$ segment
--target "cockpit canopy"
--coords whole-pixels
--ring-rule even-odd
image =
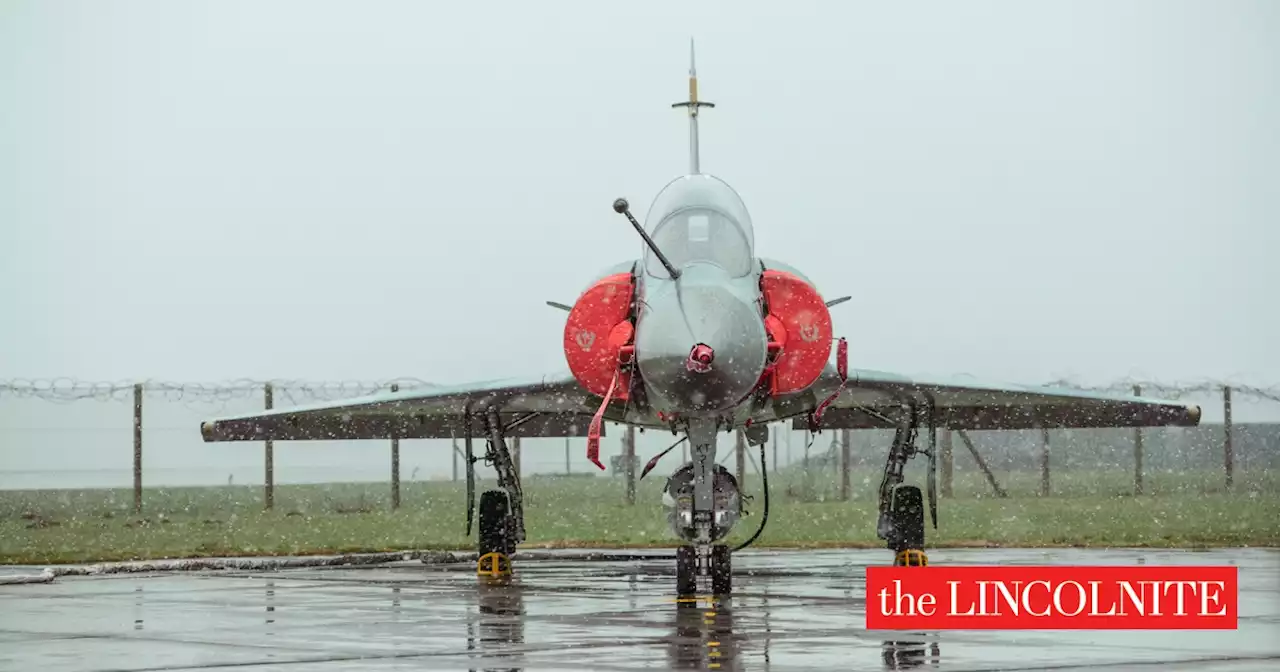
[[[665,187],[654,200],[646,217],[645,229],[671,263],[678,269],[695,262],[712,263],[722,268],[732,277],[744,277],[752,271],[754,259],[753,227],[745,205],[739,196],[727,183],[711,175],[695,174],[676,178]],[[657,277],[667,277],[667,273],[660,260],[646,247],[644,253],[644,263],[647,274]]]

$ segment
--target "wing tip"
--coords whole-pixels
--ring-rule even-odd
[[[1163,426],[1182,427],[1196,427],[1201,424],[1202,416],[1202,407],[1197,404],[1184,404],[1166,401],[1162,403],[1161,410],[1153,414],[1147,414],[1151,419],[1148,424],[1143,424],[1143,426],[1159,427]]]
[[[201,437],[205,443],[245,441],[251,438],[239,435],[244,431],[237,428],[235,424],[227,424],[225,420],[207,420],[200,423]]]

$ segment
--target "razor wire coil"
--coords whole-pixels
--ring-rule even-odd
[[[330,400],[356,397],[389,390],[394,386],[401,390],[435,387],[437,385],[412,376],[381,380],[312,381],[293,379],[257,379],[243,378],[212,382],[180,382],[152,379],[105,381],[87,381],[69,377],[39,379],[19,378],[0,380],[0,397],[31,398],[58,403],[70,403],[85,400],[131,402],[138,386],[145,398],[159,398],[173,402],[222,402],[259,396],[269,384],[273,391],[291,399]],[[1224,381],[1170,382],[1126,378],[1102,385],[1084,385],[1068,379],[1050,381],[1043,386],[1091,392],[1131,394],[1136,385],[1143,396],[1177,400],[1196,395],[1219,395],[1229,387],[1234,399],[1280,402],[1280,386],[1257,386]]]

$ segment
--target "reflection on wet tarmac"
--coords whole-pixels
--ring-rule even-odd
[[[144,621],[143,617],[144,609],[144,586],[138,585],[135,589],[134,612],[135,617],[134,624],[134,630],[141,631],[144,627]]]
[[[842,669],[871,670],[1109,669],[1211,669],[1235,672],[1276,669],[1280,654],[1280,552],[1268,549],[1195,552],[1129,551],[952,551],[935,553],[931,560],[953,564],[1235,564],[1241,572],[1238,631],[1014,632],[882,632],[865,630],[865,566],[885,561],[883,553],[852,551],[789,553],[749,552],[737,556],[734,598],[680,604],[671,592],[675,581],[668,560],[587,561],[557,559],[521,562],[517,577],[502,584],[478,582],[472,563],[430,566],[405,561],[377,567],[149,574],[127,578],[63,577],[51,584],[0,586],[0,669],[78,672],[103,669],[134,670],[250,669],[390,672],[427,669],[746,670]]]
[[[676,602],[674,610],[674,632],[668,652],[669,669],[705,669],[738,670],[736,640],[733,627],[733,609],[728,598]]]
[[[265,585],[266,602],[265,611],[267,615],[265,622],[266,625],[271,625],[275,623],[274,615],[275,609],[275,585],[274,581],[267,581]],[[272,635],[272,628],[268,628],[265,634]]]
[[[939,643],[935,641],[930,642],[918,641],[884,641],[882,648],[882,658],[886,669],[895,670],[909,669],[923,666],[927,663],[934,667],[939,667],[941,660]]]
[[[478,616],[475,620],[475,633],[469,637],[468,650],[477,651],[483,659],[508,660],[519,655],[519,647],[524,644],[524,609],[522,584],[517,581],[505,581],[501,582],[485,581],[477,585],[477,596]],[[522,667],[495,667],[488,666],[481,668],[471,667],[472,671],[522,670]]]

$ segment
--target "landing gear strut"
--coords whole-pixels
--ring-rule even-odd
[[[485,458],[473,457],[471,442],[471,415],[469,409],[465,416],[466,428],[468,500],[467,534],[471,532],[472,510],[474,506],[474,463],[482,459],[496,471],[499,489],[485,491],[480,497],[479,510],[477,574],[484,577],[501,579],[512,575],[511,559],[515,552],[517,544],[525,540],[522,488],[511,455],[505,442],[506,432],[533,417],[529,414],[512,422],[504,427],[497,409],[490,407],[484,417],[484,425],[487,436]]]
[[[678,468],[668,479],[663,494],[663,502],[668,511],[668,521],[674,534],[685,543],[677,549],[676,583],[681,603],[687,603],[702,598],[728,596],[732,591],[732,555],[749,546],[762,534],[769,517],[769,484],[764,438],[759,438],[760,456],[760,473],[764,499],[763,513],[755,533],[743,542],[731,547],[722,542],[744,514],[743,502],[748,499],[734,475],[724,466],[715,463],[715,423],[704,420],[687,428],[686,438],[676,444],[688,439],[694,444],[693,460]],[[663,452],[653,459],[645,469],[650,469]]]
[[[935,405],[931,394],[925,393],[924,409],[920,409],[915,400],[905,395],[895,395],[902,405],[903,413],[898,422],[879,490],[879,515],[877,534],[895,554],[894,564],[898,566],[924,566],[929,563],[924,549],[925,541],[924,503],[919,486],[902,485],[905,463],[917,454],[924,453],[929,457],[927,482],[929,506],[933,525],[937,529],[936,457],[937,447],[934,414]],[[921,449],[916,446],[917,429],[922,420],[928,426],[929,448]]]
[[[726,536],[741,514],[741,494],[736,480],[722,466],[715,464],[717,421],[710,419],[691,419],[686,426],[691,451],[689,464],[677,471],[669,481],[664,498],[670,497],[670,520],[674,532],[687,542],[678,548],[676,568],[677,593],[681,597],[730,594],[732,588],[731,549],[720,541]]]

